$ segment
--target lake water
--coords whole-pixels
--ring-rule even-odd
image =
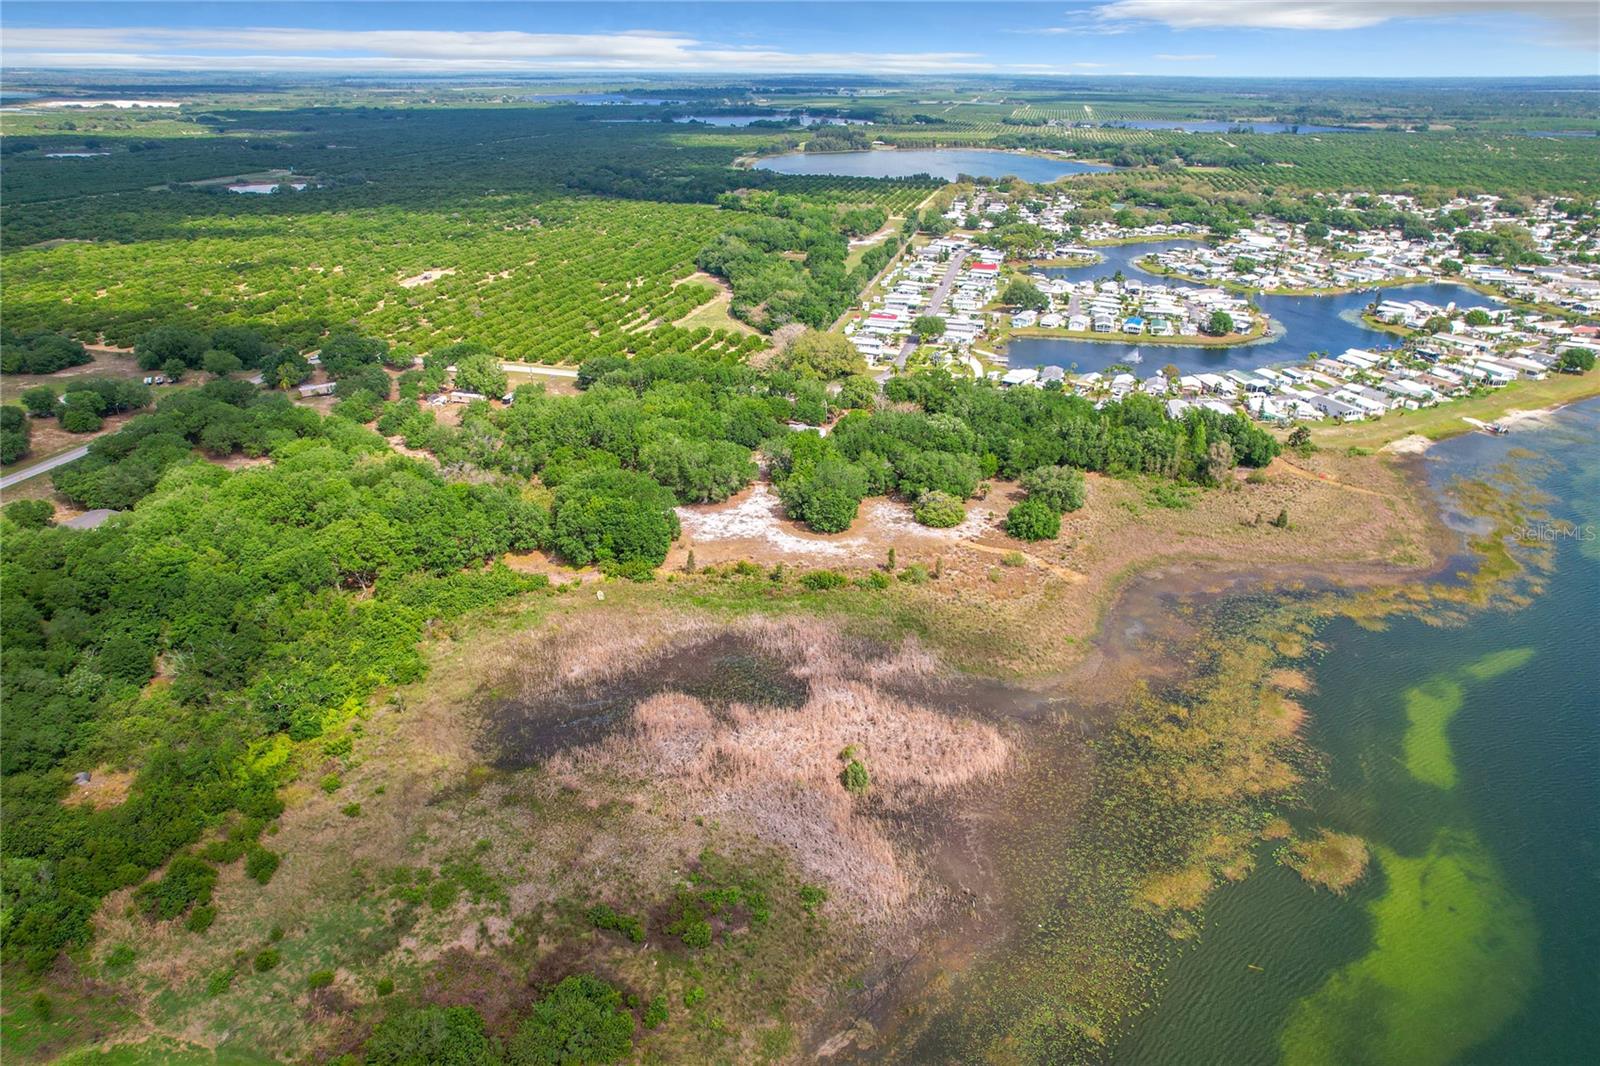
[[[1156,1004],[1116,1046],[1112,1061],[1143,1066],[1325,1062],[1367,1066],[1427,1066],[1431,1063],[1560,1064],[1593,1061],[1600,1033],[1600,656],[1594,651],[1593,612],[1600,597],[1600,401],[1557,413],[1550,426],[1497,438],[1475,433],[1437,446],[1425,461],[1433,484],[1482,475],[1509,460],[1552,498],[1552,516],[1573,522],[1572,535],[1554,535],[1555,570],[1544,593],[1523,609],[1479,611],[1465,627],[1441,628],[1405,618],[1376,633],[1343,621],[1324,630],[1307,739],[1330,759],[1327,779],[1290,818],[1301,831],[1323,826],[1363,836],[1378,856],[1367,878],[1342,899],[1308,887],[1264,852],[1257,874],[1220,891],[1208,906],[1204,935],[1168,969],[1169,984]]]
[[[797,152],[762,159],[755,164],[755,168],[796,175],[828,175],[885,178],[914,176],[922,174],[953,181],[961,175],[992,177],[1015,176],[1029,182],[1050,182],[1069,175],[1112,170],[1107,166],[993,150],[973,149],[917,149],[814,153]]]
[[[1370,348],[1396,344],[1396,337],[1362,324],[1359,315],[1379,295],[1366,291],[1327,296],[1258,296],[1257,302],[1275,324],[1276,334],[1253,344],[1221,348],[1182,345],[1132,344],[1049,338],[1016,338],[1005,349],[1011,368],[1057,365],[1080,372],[1094,371],[1124,361],[1137,349],[1144,360],[1136,369],[1144,377],[1171,362],[1184,373],[1213,372],[1299,362],[1311,351],[1326,351],[1336,356],[1351,347]],[[1104,254],[1104,261],[1085,267],[1042,269],[1045,275],[1076,281],[1109,277],[1121,269],[1125,275],[1178,287],[1204,287],[1193,283],[1150,275],[1133,266],[1135,259],[1195,242],[1169,241],[1122,245],[1095,249]],[[1386,295],[1441,304],[1493,305],[1500,302],[1460,285],[1440,283],[1387,288]]]
[[[649,106],[682,103],[683,101],[666,98],[631,96],[615,93],[575,93],[546,93],[525,95],[520,98],[526,101],[552,103],[566,103],[584,105],[624,105],[628,104]]]

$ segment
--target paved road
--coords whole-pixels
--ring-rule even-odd
[[[29,467],[0,477],[0,491],[83,457],[87,454],[88,445],[84,444],[36,463]]]
[[[931,296],[925,314],[939,315],[944,302],[957,281],[960,269],[967,253],[963,250],[953,254],[948,262],[946,273],[940,281]],[[917,341],[907,338],[895,360],[897,366],[904,367],[909,356],[916,349]]]

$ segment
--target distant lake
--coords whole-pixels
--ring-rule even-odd
[[[1382,298],[1419,299],[1438,305],[1495,306],[1502,302],[1455,283],[1434,283],[1321,296],[1260,295],[1256,302],[1272,321],[1275,334],[1255,343],[1226,347],[1172,344],[1104,342],[1044,337],[1014,337],[1005,350],[1012,368],[1056,365],[1075,372],[1099,371],[1138,351],[1144,361],[1134,369],[1145,378],[1171,362],[1184,374],[1238,370],[1301,362],[1311,351],[1327,352],[1335,356],[1350,348],[1372,348],[1396,345],[1399,338],[1364,325],[1359,315],[1373,300]],[[1105,260],[1090,266],[1042,269],[1043,274],[1075,282],[1112,277],[1120,269],[1129,279],[1181,288],[1203,288],[1207,286],[1149,274],[1134,266],[1135,259],[1195,242],[1163,241],[1097,248]]]
[[[630,104],[647,106],[684,103],[680,100],[655,97],[645,97],[629,96],[618,93],[593,93],[576,92],[572,93],[547,93],[526,95],[520,98],[526,101],[553,103],[568,103],[584,105],[603,105]]]
[[[916,149],[912,150],[874,150],[831,153],[793,153],[762,159],[755,164],[755,168],[793,175],[827,175],[887,178],[924,174],[953,181],[962,174],[987,177],[1014,176],[1030,182],[1048,182],[1073,174],[1110,171],[1113,167],[993,150],[971,149]]]
[[[111,153],[107,151],[64,151],[45,153],[45,158],[88,158],[109,156]]]

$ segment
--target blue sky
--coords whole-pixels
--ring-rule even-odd
[[[8,0],[0,10],[0,60],[6,68],[65,67],[160,70],[299,71],[331,74],[401,72],[468,73],[781,73],[1242,76],[1508,76],[1600,74],[1600,3],[1590,0],[1097,0],[1076,3],[938,2],[691,3],[353,2],[73,3]]]

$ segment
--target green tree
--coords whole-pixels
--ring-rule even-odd
[[[26,454],[30,446],[31,428],[27,416],[19,409],[10,405],[0,406],[0,463],[14,463]]]
[[[62,398],[59,416],[61,427],[69,432],[78,433],[93,432],[99,429],[103,423],[102,415],[107,406],[105,398],[97,391],[82,389],[65,393]]]
[[[867,368],[864,358],[851,342],[841,334],[830,333],[815,329],[808,329],[792,340],[782,351],[776,361],[779,368],[827,380],[865,373]]]
[[[455,382],[458,388],[495,398],[503,397],[508,390],[507,374],[502,370],[498,356],[488,351],[475,351],[459,357],[454,362],[456,367]]]
[[[206,372],[219,377],[224,377],[237,372],[243,368],[243,361],[234,353],[220,349],[213,349],[206,352],[202,358],[202,367]]]
[[[1027,541],[1040,541],[1056,537],[1060,530],[1060,514],[1043,500],[1028,497],[1010,509],[1005,520],[1006,533],[1016,538]]]
[[[964,507],[960,499],[946,492],[938,490],[931,490],[920,494],[913,509],[914,516],[919,523],[934,528],[950,528],[960,524],[966,516]]]
[[[30,415],[37,418],[52,417],[59,413],[59,400],[54,390],[45,384],[24,390],[18,398]]]
[[[507,1066],[597,1066],[620,1061],[632,1054],[633,1017],[623,1006],[621,992],[603,980],[587,974],[574,974],[563,979],[536,1005],[507,1046]]]
[[[572,564],[583,566],[593,563],[636,564],[652,567],[660,566],[679,531],[672,493],[646,475],[632,471],[599,469],[584,472],[562,483],[556,491],[553,508],[553,546]]]
[[[866,475],[859,467],[836,455],[827,455],[803,472],[798,472],[785,479],[779,487],[779,496],[789,516],[805,523],[813,530],[824,533],[842,532],[854,521],[861,501],[866,495],[868,488]]]
[[[0,510],[6,519],[23,528],[36,529],[52,524],[54,513],[54,505],[46,500],[31,500],[25,499],[8,502]]]
[[[1557,368],[1564,372],[1575,373],[1586,373],[1594,368],[1596,361],[1595,351],[1584,348],[1569,348],[1561,352]]]
[[[1078,510],[1083,506],[1085,499],[1085,480],[1081,471],[1065,466],[1038,467],[1023,476],[1020,483],[1030,499],[1038,498],[1058,513]]]
[[[1218,309],[1212,312],[1205,324],[1204,331],[1212,336],[1223,336],[1234,332],[1235,324],[1231,315],[1224,310]]]
[[[1024,310],[1044,311],[1049,307],[1049,298],[1031,281],[1024,279],[1015,279],[1008,284],[1001,294],[1001,303]]]
[[[930,314],[916,316],[912,324],[912,332],[923,342],[936,340],[944,334],[946,327],[946,320],[941,316]]]
[[[173,325],[166,325],[152,329],[140,337],[135,344],[135,356],[138,366],[145,370],[155,370],[175,360],[187,367],[198,367],[204,354],[211,347],[209,336],[199,331]]]
[[[376,1028],[366,1043],[364,1061],[367,1066],[495,1066],[498,1058],[486,1033],[482,1017],[471,1007],[435,1007],[403,1009],[383,1020]]]

